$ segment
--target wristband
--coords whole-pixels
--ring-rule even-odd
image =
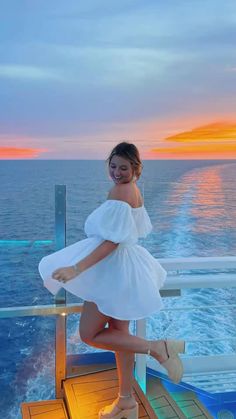
[[[82,272],[81,271],[78,265],[76,264],[74,265],[73,266],[73,267],[77,275],[78,275]]]

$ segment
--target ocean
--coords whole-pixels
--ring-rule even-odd
[[[5,307],[48,304],[53,302],[53,298],[43,286],[37,270],[38,263],[42,256],[54,251],[54,196],[56,184],[65,184],[67,189],[67,245],[86,237],[83,228],[84,222],[89,213],[105,200],[108,192],[113,184],[107,173],[105,162],[96,160],[48,161],[0,161],[0,266],[1,270],[0,283],[1,287],[0,306]],[[236,161],[211,160],[207,161],[153,161],[143,161],[144,167],[143,172],[138,184],[143,195],[145,205],[153,225],[153,232],[140,243],[145,247],[157,258],[199,256],[234,256],[236,252],[236,186],[235,181]],[[20,418],[19,407],[22,401],[54,398],[54,333],[55,317],[38,317],[1,319],[0,374],[1,391],[0,410],[0,417],[6,419]],[[212,353],[235,352],[236,340],[214,342],[203,345],[191,342],[191,338],[224,337],[236,337],[235,308],[228,308],[215,313],[210,309],[203,315],[199,309],[191,312],[178,311],[178,315],[163,311],[148,319],[147,328],[147,338],[182,337],[188,341],[187,352],[192,355],[204,355]],[[181,298],[165,298],[166,307],[177,307],[201,304],[236,303],[236,288],[215,290],[210,288],[210,283],[208,289],[185,290]],[[71,315],[68,319],[68,353],[88,352],[95,351],[81,342],[78,336],[78,315]],[[68,302],[79,301],[69,295]]]

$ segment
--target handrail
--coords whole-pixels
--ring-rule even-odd
[[[164,286],[161,290],[169,290],[179,288],[177,289],[196,288],[227,288],[236,287],[236,274],[228,273],[217,273],[211,274],[185,274],[169,275]],[[207,281],[205,280],[207,276]]]
[[[83,303],[77,303],[79,304],[56,305],[48,305],[30,306],[8,307],[4,308],[0,308],[0,318],[13,318],[17,317],[36,316],[60,315],[64,316],[68,314],[76,313],[80,313],[82,311]]]
[[[195,269],[199,270],[204,269],[225,269],[227,264],[227,269],[236,269],[236,256],[229,256],[207,257],[209,256],[203,257],[190,257],[186,257],[164,258],[157,258],[166,270],[180,270]]]
[[[62,315],[63,316],[70,314],[77,313],[81,313],[82,311],[83,303],[76,304],[69,304],[57,306],[57,305],[28,306],[10,307],[6,307],[0,308],[0,319],[7,318],[34,316]],[[221,305],[193,306],[185,306],[170,308],[165,308],[164,311],[172,312],[173,311],[185,311],[202,310],[206,310],[218,308],[223,308],[221,309],[232,307],[236,307],[236,304],[219,304]]]

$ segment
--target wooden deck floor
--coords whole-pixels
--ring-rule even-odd
[[[194,392],[187,391],[183,393],[180,393],[172,394],[173,399],[178,402],[179,407],[180,406],[184,413],[187,419],[195,418],[200,419],[213,419],[213,416],[209,414]]]
[[[68,417],[64,403],[62,399],[58,399],[56,400],[40,401],[36,402],[22,403],[21,405],[22,415],[23,419],[68,419]]]
[[[186,419],[186,417],[173,399],[163,386],[160,380],[156,377],[149,377],[147,384],[147,391],[148,399],[152,406],[157,416],[160,415],[161,418],[170,419]]]
[[[118,388],[118,381],[116,368],[106,371],[98,372],[68,379],[64,382],[65,398],[66,402],[71,419],[98,419],[98,411],[103,407],[112,403],[117,396]],[[139,404],[139,418],[146,419],[156,419],[157,417],[154,411],[139,386],[134,379],[134,394],[136,399]]]
[[[97,419],[99,410],[103,407],[112,403],[117,396],[118,390],[118,383],[117,370],[112,366],[108,369],[100,371],[101,365],[89,365],[82,368],[79,376],[69,378],[63,383],[64,393],[64,399],[36,402],[22,403],[22,419]],[[158,417],[163,419],[190,419],[195,418],[204,419],[208,419],[212,418],[193,392],[175,393],[170,394],[162,384],[159,378],[150,376],[147,383],[147,398],[134,378],[133,389],[135,397],[139,405],[139,418],[146,419],[157,419]]]

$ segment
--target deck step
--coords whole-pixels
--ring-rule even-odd
[[[150,403],[155,412],[157,417],[168,419],[186,419],[185,415],[178,405],[173,399],[170,394],[165,388],[162,384],[161,380],[157,377],[148,375],[147,382],[147,396]]]
[[[83,367],[83,375],[69,378],[65,380],[63,384],[64,392],[64,399],[30,402],[21,404],[22,415],[22,419],[97,419],[99,410],[106,405],[111,404],[117,396],[118,390],[118,380],[116,368],[111,368],[97,371],[101,366],[89,365],[87,370]],[[171,391],[162,382],[161,378],[148,375],[147,384],[147,395],[145,395],[135,379],[133,381],[133,389],[135,397],[139,405],[139,418],[146,419],[189,419],[195,417],[199,419],[212,419],[212,417],[198,398],[194,391]]]
[[[118,382],[117,371],[114,367],[114,369],[91,373],[67,379],[64,383],[65,400],[67,405],[68,411],[71,419],[98,419],[98,411],[103,407],[112,403],[117,396],[118,390]],[[135,397],[139,405],[139,418],[146,419],[156,419],[157,417],[153,409],[136,381],[134,380],[133,386]]]
[[[52,400],[32,402],[25,403],[25,402],[21,404],[22,419],[68,419],[68,417],[64,403],[63,399],[58,399],[56,400]]]
[[[199,419],[213,419],[213,417],[207,410],[202,403],[198,398],[196,393],[193,391],[187,391],[183,392],[171,392],[171,395],[181,409],[184,413],[186,418],[189,419],[196,417]]]

